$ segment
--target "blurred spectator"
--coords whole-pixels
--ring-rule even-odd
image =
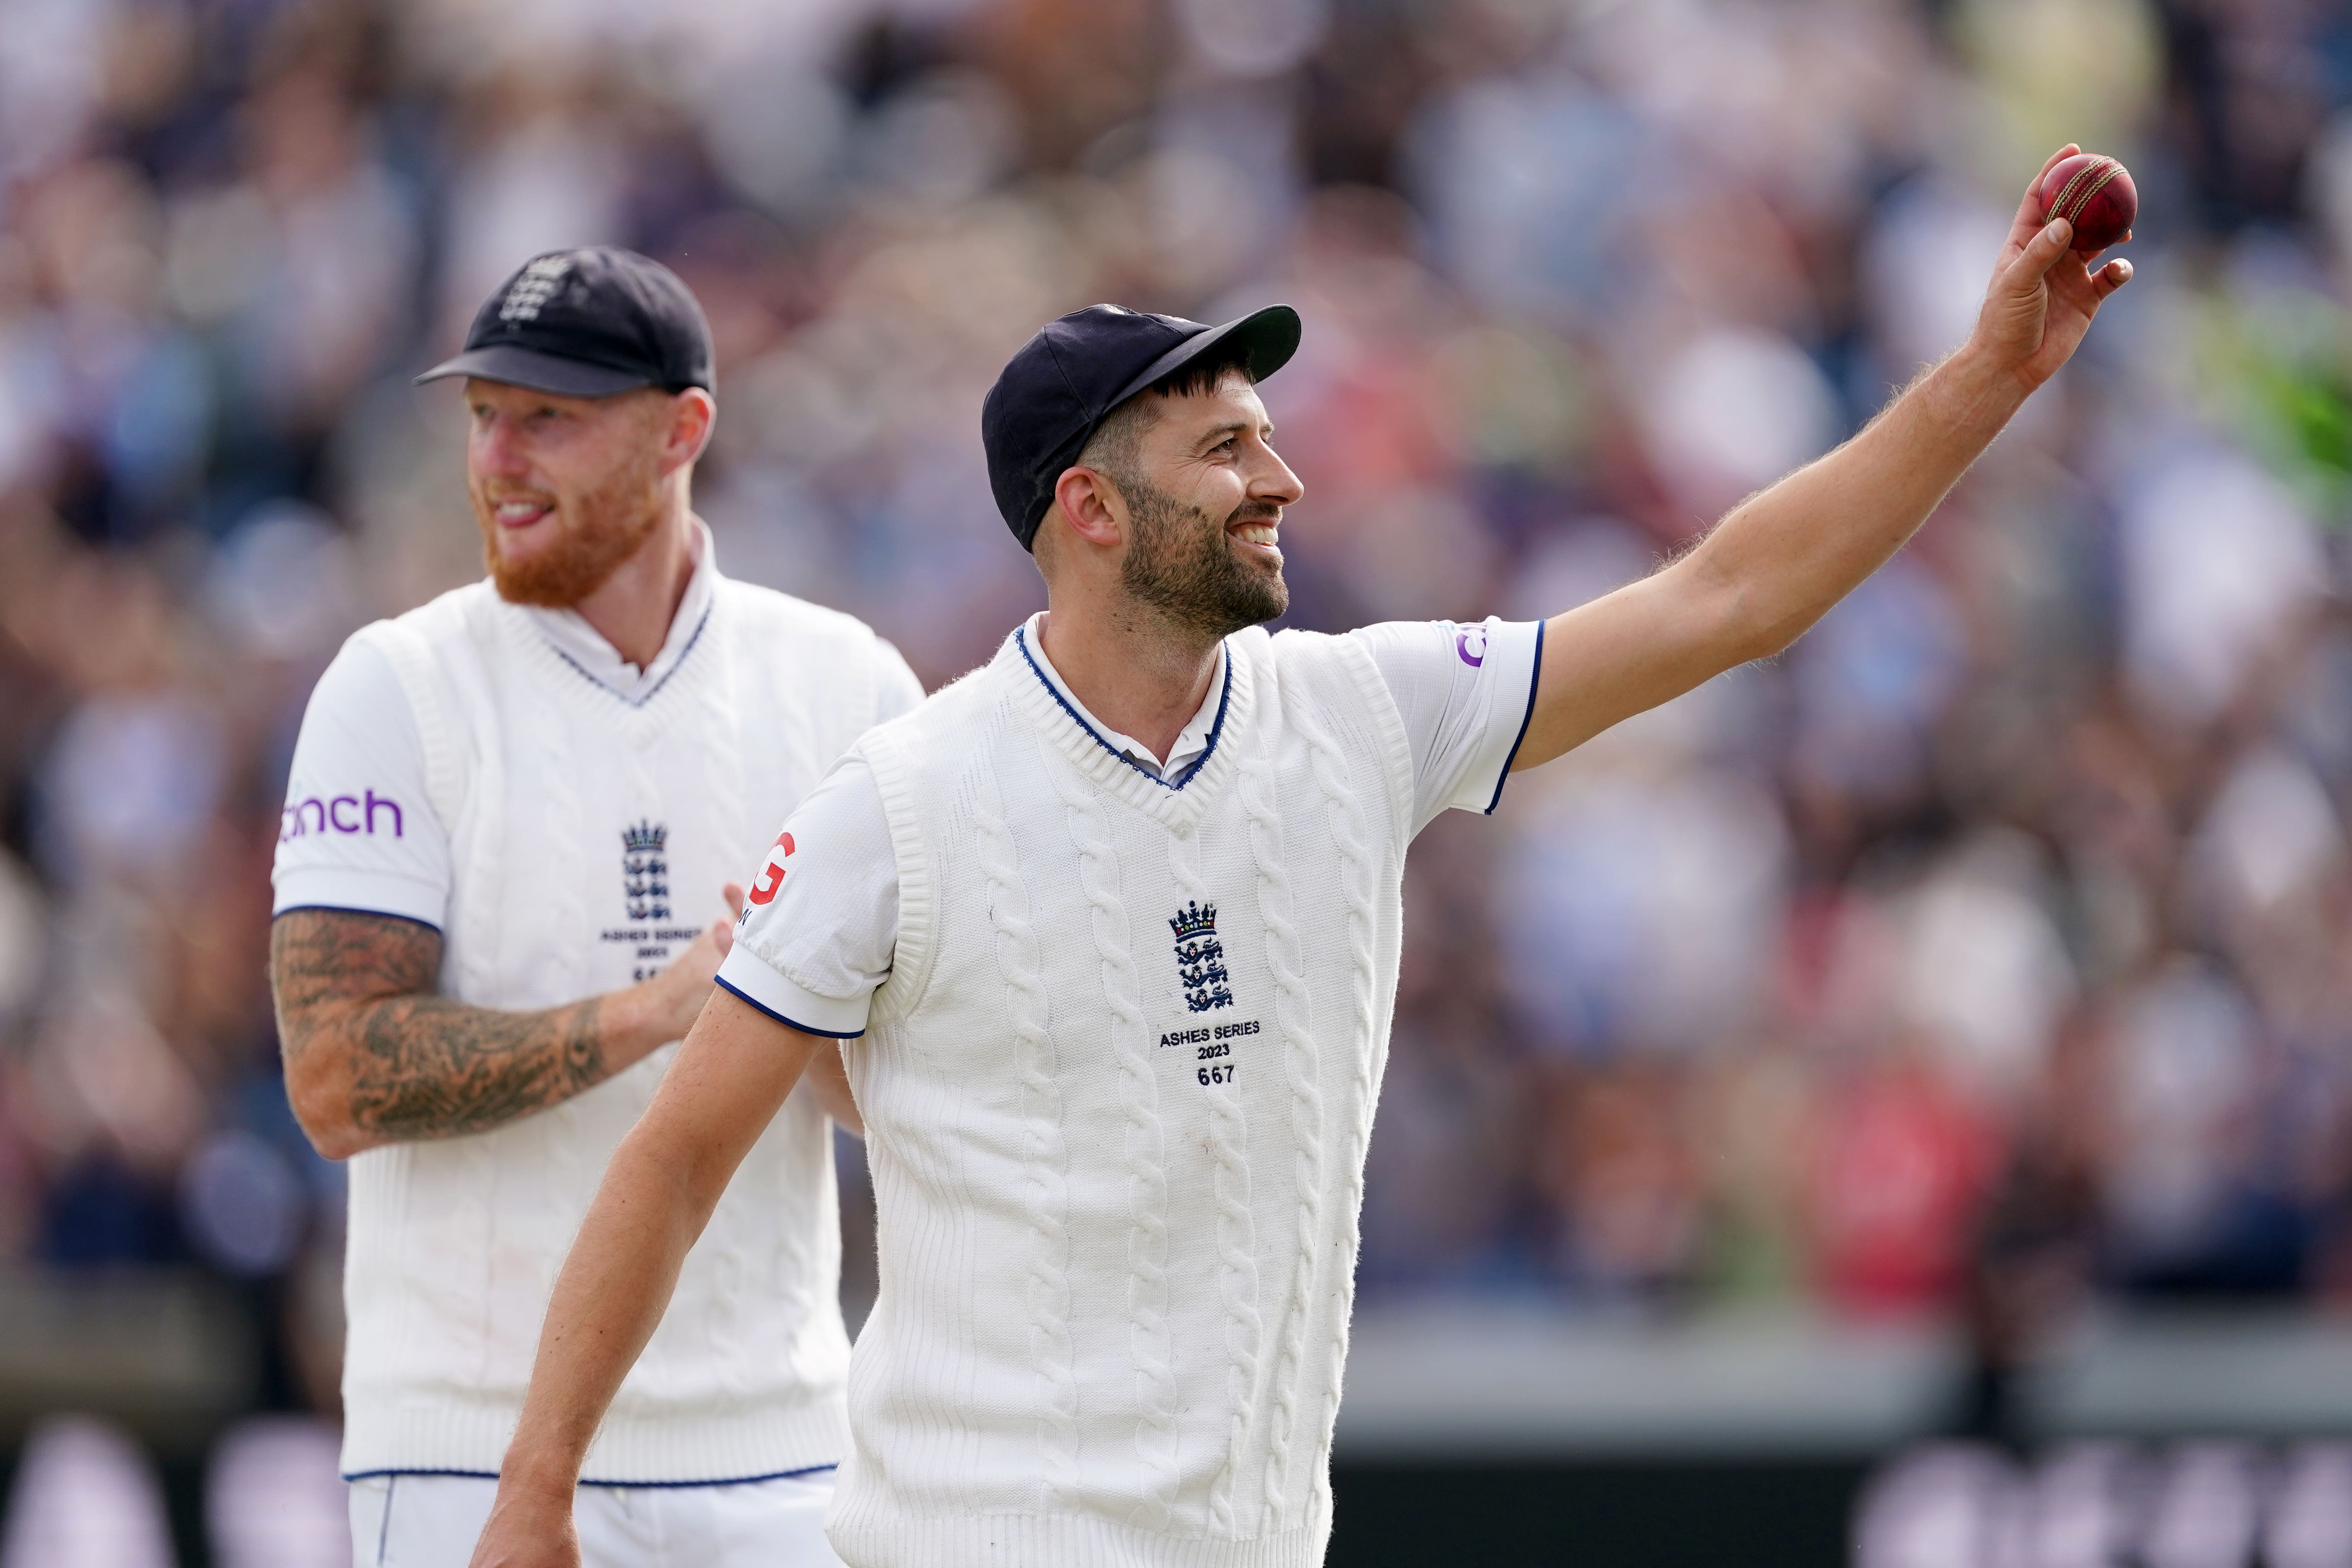
[[[16,1473],[4,1525],[0,1525],[0,1564],[7,1568],[173,1568],[175,1560],[167,1528],[163,1499],[151,1464],[125,1433],[87,1418],[62,1415],[44,1421],[28,1438]]]

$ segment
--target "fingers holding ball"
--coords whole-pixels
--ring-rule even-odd
[[[2073,227],[2071,249],[2089,256],[2128,238],[2137,212],[2137,191],[2127,170],[2116,159],[2102,154],[2076,153],[2057,161],[2044,171],[2034,190],[2046,221],[2064,218]]]

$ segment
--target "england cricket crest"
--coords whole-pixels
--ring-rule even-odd
[[[1215,928],[1216,906],[1192,901],[1169,921],[1174,938],[1174,955],[1190,1012],[1202,1013],[1234,1005],[1229,974]]]
[[[632,921],[661,921],[670,919],[668,872],[665,852],[667,826],[642,821],[636,826],[624,828],[624,882],[627,917]]]

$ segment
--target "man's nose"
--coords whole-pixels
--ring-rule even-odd
[[[493,416],[476,428],[471,444],[478,471],[502,477],[516,477],[527,470],[528,465],[518,433],[510,422]]]
[[[1257,472],[1253,476],[1249,492],[1252,499],[1284,506],[1294,504],[1303,496],[1303,483],[1270,447],[1265,448]]]

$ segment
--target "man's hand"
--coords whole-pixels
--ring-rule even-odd
[[[2084,258],[2071,251],[2072,226],[2063,219],[2042,222],[2037,190],[2052,166],[2081,150],[2072,142],[2052,154],[2025,193],[1996,266],[1969,346],[2014,376],[2027,394],[2044,384],[2074,353],[2086,333],[2100,302],[2131,279],[2131,263],[2117,257],[2093,272]]]
[[[712,922],[688,948],[655,976],[617,994],[615,1000],[629,1012],[637,1030],[661,1043],[684,1038],[710,994],[715,975],[733,944],[734,921],[740,917],[745,904],[744,889],[739,883],[727,882],[721,892],[730,914],[728,919]]]
[[[686,1035],[712,989],[711,979],[732,941],[731,922],[717,921],[661,973],[639,984],[554,1008],[520,1012],[477,1007],[435,994],[444,951],[439,931],[395,917],[335,910],[303,909],[282,913],[271,924],[271,974],[289,1100],[300,1124],[322,1156],[340,1160],[378,1145],[481,1132],[561,1103]],[[742,909],[742,889],[730,883],[723,891],[731,912]]]
[[[2047,381],[2080,344],[2100,303],[2130,278],[2129,263],[2113,260],[2095,273],[2067,248],[2072,230],[2063,220],[2043,226],[2031,184],[1998,262],[1978,326],[1964,347],[1917,380],[1851,441],[1741,503],[1697,546],[1652,576],[1549,619],[1534,707],[1513,769],[1544,763],[1622,720],[1678,696],[1728,668],[1782,650],[1906,542],[2036,387]],[[2069,145],[2042,167],[2076,152]]]
[[[582,1555],[572,1512],[573,1489],[527,1490],[518,1488],[511,1493],[502,1485],[470,1560],[470,1568],[581,1568]]]

